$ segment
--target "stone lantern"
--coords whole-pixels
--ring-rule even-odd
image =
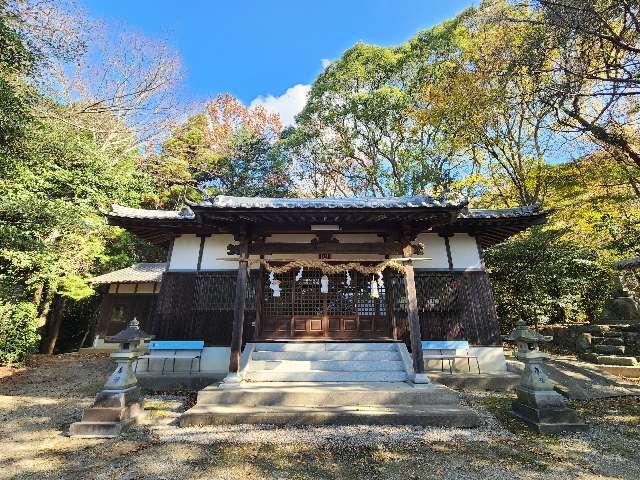
[[[564,431],[580,431],[585,430],[589,427],[580,419],[575,411],[566,407],[566,399],[554,390],[552,383],[544,372],[543,363],[549,356],[539,350],[539,342],[549,342],[552,338],[542,335],[529,329],[524,321],[518,321],[514,330],[504,339],[516,343],[515,357],[524,363],[524,371],[517,389],[517,399],[512,405],[512,414],[532,428],[541,433],[556,433]]]
[[[106,342],[119,343],[121,347],[110,356],[116,361],[116,368],[106,382],[101,392],[98,393],[92,406],[85,410],[81,421],[71,425],[69,432],[70,436],[95,437],[115,437],[123,431],[143,413],[143,399],[134,373],[133,364],[139,355],[141,343],[154,338],[140,329],[138,321],[135,317],[125,329],[113,336],[106,338]]]

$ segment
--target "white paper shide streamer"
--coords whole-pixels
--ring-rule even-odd
[[[270,272],[269,276],[270,284],[269,286],[272,291],[273,295],[273,297],[280,297],[281,293],[280,280],[275,279],[275,276],[273,272]]]

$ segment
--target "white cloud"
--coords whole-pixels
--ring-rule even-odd
[[[261,106],[271,113],[278,113],[284,126],[289,126],[295,124],[295,117],[305,106],[311,86],[307,84],[298,84],[286,90],[286,92],[279,96],[269,95],[257,97],[250,102],[250,107]]]
[[[323,70],[325,70],[333,61],[330,59],[325,58],[321,60],[321,62]]]

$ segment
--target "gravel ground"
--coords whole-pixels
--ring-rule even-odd
[[[61,355],[53,357],[35,356],[23,371],[0,380],[0,479],[308,479],[483,479],[640,479],[640,396],[575,403],[592,425],[591,432],[557,437],[549,437],[530,433],[507,415],[512,396],[483,393],[463,393],[463,402],[478,412],[484,422],[480,428],[467,430],[438,428],[349,426],[345,427],[288,428],[244,425],[179,429],[175,419],[193,402],[193,394],[148,396],[145,406],[149,411],[146,420],[118,440],[77,439],[66,436],[69,424],[79,419],[83,408],[89,405],[112,367],[108,358],[94,356]]]

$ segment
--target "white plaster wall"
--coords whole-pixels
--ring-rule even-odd
[[[477,356],[480,366],[480,373],[505,373],[507,369],[503,348],[498,346],[489,346],[487,347],[479,346],[469,347],[469,354]],[[466,359],[456,359],[451,366],[454,373],[478,373],[477,366],[475,359],[470,359],[470,369]],[[430,359],[425,361],[425,370],[440,371],[442,367],[442,360],[434,360]],[[441,352],[438,350],[423,350],[424,355],[436,355]],[[449,363],[446,359],[444,362],[444,371],[449,372]],[[459,354],[463,354],[467,351],[459,350],[454,351]],[[453,350],[444,350],[443,353],[453,353]]]
[[[374,233],[362,233],[360,234],[335,234],[334,236],[339,242],[344,243],[383,243],[384,239],[376,234]]]
[[[467,234],[457,234],[449,238],[454,270],[455,269],[476,270],[481,270],[482,268],[477,246],[476,239]]]
[[[218,260],[221,258],[231,258],[226,251],[229,244],[237,244],[238,242],[234,241],[233,235],[229,234],[217,234],[209,236],[205,240],[201,264],[201,270],[233,270],[238,268],[238,261],[232,261]]]
[[[265,243],[310,243],[317,236],[314,234],[308,233],[304,233],[300,234],[273,234],[265,239]]]
[[[416,237],[416,242],[424,244],[424,251],[422,257],[429,257],[433,260],[423,260],[413,261],[414,268],[448,269],[449,268],[444,238],[434,233],[421,233]]]
[[[196,270],[197,266],[200,242],[200,238],[193,234],[187,234],[174,238],[173,248],[171,254],[170,264],[168,270]]]

